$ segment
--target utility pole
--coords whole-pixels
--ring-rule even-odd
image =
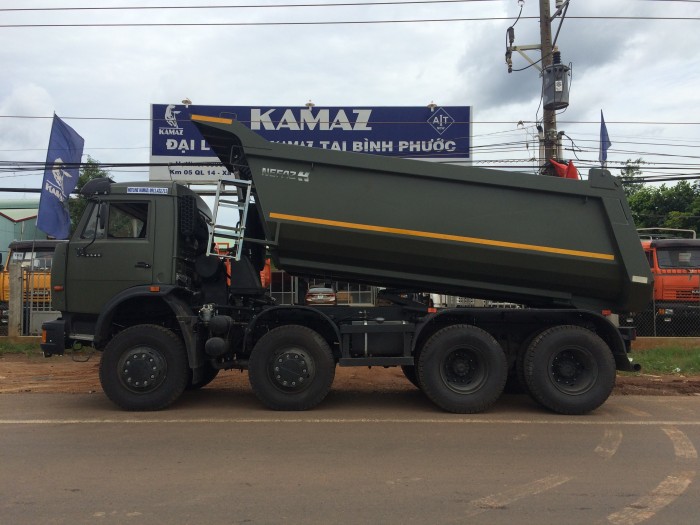
[[[513,50],[519,53],[531,64],[525,68],[533,66],[540,71],[542,79],[543,116],[540,132],[540,149],[541,153],[540,164],[543,168],[550,159],[559,159],[560,141],[560,135],[557,130],[556,111],[568,107],[569,90],[568,83],[569,67],[561,63],[561,56],[554,44],[561,28],[561,21],[553,42],[551,24],[554,18],[560,16],[564,19],[570,0],[556,0],[556,12],[551,17],[550,4],[551,0],[539,0],[540,14],[540,45],[513,46],[515,37],[514,27],[518,20],[507,31],[507,39],[508,43],[505,56],[509,74],[513,71],[512,56]],[[539,61],[532,60],[524,51],[540,50],[541,56]],[[522,11],[523,0],[518,0]],[[542,172],[546,174],[553,174],[546,171]]]
[[[540,0],[540,12],[541,58],[543,72],[552,65],[553,59],[553,53],[551,29],[550,0]],[[556,113],[554,109],[550,109],[544,108],[543,117],[544,139],[544,150],[545,154],[543,163],[551,159],[557,159],[557,134]],[[543,74],[543,94],[545,91],[545,84],[548,78]]]

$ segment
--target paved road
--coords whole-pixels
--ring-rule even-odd
[[[417,392],[375,393],[333,392],[319,409],[304,413],[272,412],[262,409],[251,394],[210,391],[188,393],[174,408],[159,413],[127,413],[116,410],[102,395],[33,394],[0,396],[0,523],[138,524],[285,523],[492,524],[697,523],[700,494],[697,449],[700,445],[700,397],[614,397],[592,415],[581,417],[558,416],[540,409],[524,396],[505,396],[490,413],[465,417],[439,412]]]

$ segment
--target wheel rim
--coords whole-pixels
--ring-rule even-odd
[[[475,350],[471,348],[457,348],[448,353],[441,368],[442,381],[453,391],[460,394],[467,394],[478,390],[483,384],[487,377],[487,371],[480,354]]]
[[[597,368],[592,354],[586,348],[575,346],[565,348],[554,354],[550,362],[550,376],[553,383],[558,390],[566,394],[575,395],[583,394],[592,388],[597,379]]]
[[[269,364],[269,368],[268,372],[273,384],[279,389],[285,392],[299,392],[304,390],[311,384],[315,374],[315,369],[313,357],[306,350],[299,348],[289,348],[275,354]]]
[[[166,377],[167,369],[167,364],[161,353],[149,347],[139,346],[131,349],[122,356],[119,362],[119,373],[120,380],[124,387],[130,391],[139,394],[151,392],[157,389],[162,384]]]

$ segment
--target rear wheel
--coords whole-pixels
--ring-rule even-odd
[[[189,382],[188,380],[187,390],[195,390],[203,388],[214,380],[217,376],[219,372],[219,369],[214,367],[207,362],[202,365],[198,381],[193,380],[194,375],[192,370],[189,371]]]
[[[424,393],[437,405],[450,412],[459,413],[472,413],[484,411],[495,402],[503,391],[507,376],[507,360],[504,352],[495,339],[485,331],[471,325],[454,325],[442,329],[431,337],[421,351],[418,369],[418,379]]]
[[[515,361],[509,371],[509,375],[505,390],[507,393],[516,394],[529,394],[527,383],[525,379],[524,368],[525,355],[532,341],[538,334],[535,334],[529,338],[519,346],[515,357]]]
[[[418,377],[417,371],[417,367],[413,365],[402,365],[401,368],[402,372],[407,379],[415,386],[420,389],[421,388]]]
[[[183,342],[171,331],[157,325],[138,325],[126,329],[116,335],[105,348],[100,364],[100,381],[103,389],[108,398],[123,409],[135,411],[160,410],[170,405],[181,395],[188,383],[188,365]]]
[[[335,363],[332,353],[326,341],[316,332],[306,327],[295,325],[289,325],[273,329],[260,339],[254,347],[249,362],[249,380],[253,391],[263,404],[274,410],[307,410],[319,404],[327,395],[334,379]]]
[[[532,397],[545,407],[562,414],[584,414],[597,408],[605,402],[614,388],[616,373],[614,357],[607,345],[599,336],[587,329],[577,326],[561,325],[546,330],[533,340],[526,353],[524,363],[524,376]]]

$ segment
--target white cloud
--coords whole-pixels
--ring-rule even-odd
[[[10,118],[3,118],[0,127],[0,160],[27,160],[34,161],[45,157],[51,123],[51,119],[34,119],[12,118],[19,116],[51,116],[53,112],[53,102],[52,98],[46,89],[33,83],[23,83],[15,81],[7,94],[0,98],[0,114]]]

